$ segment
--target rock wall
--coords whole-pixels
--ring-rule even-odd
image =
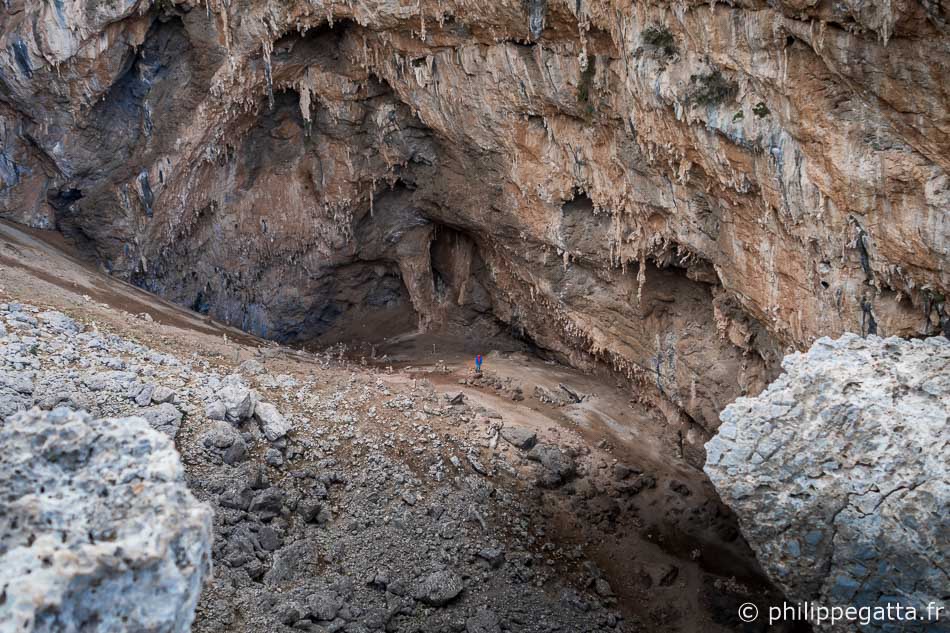
[[[783,364],[785,373],[757,398],[740,398],[724,410],[718,433],[707,445],[708,460],[705,469],[727,505],[737,512],[742,530],[766,571],[792,601],[808,601],[830,607],[886,608],[889,602],[917,610],[912,623],[876,617],[866,626],[853,621],[817,627],[836,631],[947,630],[946,588],[950,565],[946,545],[950,529],[950,472],[946,458],[950,440],[950,342],[942,337],[909,341],[847,335],[837,340],[820,338],[807,353],[787,356]],[[936,620],[938,606],[942,611],[942,623]]]
[[[486,318],[579,366],[605,365],[639,381],[645,397],[664,403],[670,420],[714,430],[718,411],[737,396],[760,391],[774,375],[783,351],[847,331],[903,336],[947,332],[950,134],[948,12],[937,2],[678,2],[393,0],[308,2],[300,0],[57,2],[7,1],[0,40],[0,216],[64,231],[115,274],[248,331],[285,341],[303,341],[340,326],[357,306],[380,306],[432,328]],[[455,248],[433,246],[450,235]]]
[[[28,631],[69,633],[132,630],[153,633],[190,632],[203,579],[211,569],[211,508],[198,503],[186,487],[181,463],[170,439],[151,428],[142,417],[95,419],[85,413],[59,408],[51,412],[20,412],[0,422],[0,489],[4,490],[0,505],[0,568],[5,572],[0,580],[0,631],[8,633]]]

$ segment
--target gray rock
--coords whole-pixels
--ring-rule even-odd
[[[281,512],[285,496],[283,492],[276,488],[269,488],[258,493],[253,499],[249,508],[251,512],[256,513],[261,519],[266,520],[278,516]]]
[[[161,385],[155,387],[151,394],[151,401],[157,404],[168,403],[174,402],[176,396],[175,392],[171,388]]]
[[[205,406],[205,413],[206,417],[212,420],[221,420],[223,421],[227,419],[227,412],[224,402],[217,400],[210,403]]]
[[[487,475],[488,472],[484,465],[480,462],[474,453],[470,452],[467,455],[467,459],[469,463],[476,472],[483,475]]]
[[[317,621],[330,621],[334,619],[342,607],[344,602],[341,596],[331,591],[322,591],[310,595],[307,599],[307,605],[311,616]]]
[[[242,374],[251,375],[257,375],[263,373],[265,369],[262,363],[254,359],[248,359],[240,364],[238,367],[238,372]]]
[[[517,427],[510,427],[506,426],[501,429],[501,435],[504,440],[510,444],[521,450],[530,450],[537,444],[537,435],[532,431]]]
[[[246,443],[241,435],[228,423],[221,421],[213,421],[209,430],[201,436],[201,440],[204,447],[221,457],[222,461],[227,464],[233,464],[246,459],[247,455]]]
[[[229,384],[218,391],[217,396],[224,407],[226,419],[230,422],[235,423],[239,423],[250,418],[255,411],[255,407],[257,403],[256,393],[252,390],[237,384]]]
[[[254,410],[254,415],[260,424],[261,430],[269,441],[273,442],[285,436],[292,428],[290,424],[279,412],[274,405],[264,402],[258,402]]]
[[[263,526],[258,532],[258,540],[260,545],[263,550],[268,552],[277,550],[282,545],[282,539],[276,530],[269,526]]]
[[[538,485],[545,487],[555,487],[564,483],[576,474],[576,466],[573,458],[567,453],[555,446],[544,444],[537,444],[526,456],[531,460],[540,463],[542,468],[538,480]]]
[[[174,405],[168,403],[164,403],[159,405],[143,408],[135,413],[146,419],[153,428],[166,434],[173,439],[177,436],[181,424],[182,414]]]
[[[282,603],[273,611],[277,619],[281,624],[290,625],[303,618],[306,613],[306,609],[296,602],[292,601],[288,602]]]
[[[210,569],[211,509],[197,502],[186,487],[181,463],[171,441],[139,418],[93,420],[88,414],[59,409],[49,412],[32,411],[12,416],[0,430],[0,489],[0,515],[14,520],[0,521],[0,596],[0,631],[79,631],[100,631],[189,632],[202,581]]]
[[[266,451],[265,458],[266,463],[271,466],[275,467],[279,467],[283,465],[284,461],[282,453],[277,448],[271,448]]]
[[[473,616],[467,619],[466,624],[466,633],[501,633],[501,625],[498,616],[492,611],[484,607],[480,607]]]
[[[144,407],[149,405],[152,400],[152,395],[156,387],[154,384],[148,384],[142,385],[134,382],[130,389],[130,395],[138,406]]]
[[[766,571],[793,601],[862,607],[883,606],[896,595],[903,606],[925,611],[929,602],[945,605],[950,552],[945,546],[950,529],[950,469],[946,449],[950,441],[950,343],[943,337],[908,341],[848,334],[837,340],[819,338],[807,353],[793,354],[783,360],[784,373],[757,398],[740,398],[721,413],[722,425],[707,446],[706,471],[726,503],[736,511],[743,532]],[[883,631],[886,623],[880,620],[861,631]],[[824,630],[853,630],[853,622],[833,629],[826,624]]]
[[[32,394],[34,387],[29,372],[16,372],[0,371],[0,388],[7,389],[20,394]]]
[[[14,372],[0,371],[0,421],[20,411],[28,410],[34,402],[32,397],[34,386],[28,372]]]
[[[86,375],[81,378],[83,383],[90,391],[117,391],[123,388],[128,389],[128,385],[134,381],[134,375],[128,372],[116,371],[106,371],[90,375]]]
[[[62,313],[55,311],[46,311],[38,314],[37,317],[47,325],[51,329],[55,332],[70,334],[75,334],[82,331],[82,327],[72,319]]]
[[[496,547],[487,547],[479,550],[478,553],[478,557],[484,560],[493,568],[501,566],[505,559],[504,550]]]
[[[449,603],[461,594],[464,588],[464,583],[461,577],[452,570],[447,569],[430,574],[422,579],[416,587],[414,594],[415,599],[431,606],[441,607]]]

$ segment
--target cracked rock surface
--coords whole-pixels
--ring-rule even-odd
[[[815,601],[830,606],[876,606],[895,601],[924,611],[932,600],[946,607],[950,555],[946,549],[950,532],[950,468],[946,457],[950,440],[950,342],[941,337],[913,341],[846,335],[836,340],[820,338],[807,353],[789,355],[782,364],[786,372],[757,398],[741,398],[724,410],[718,434],[707,445],[708,457],[705,469],[726,503],[738,514],[741,529],[767,572],[792,601]],[[869,625],[863,631],[889,630]]]
[[[140,417],[93,419],[89,414],[59,407],[51,412],[33,411],[17,413],[0,422],[0,568],[0,629],[3,633],[139,631],[143,633],[190,632],[203,580],[210,572],[212,508],[197,501],[187,489],[182,465],[171,441]]]

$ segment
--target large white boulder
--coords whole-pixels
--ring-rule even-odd
[[[196,501],[185,485],[182,466],[170,437],[151,428],[143,418],[93,419],[87,414],[60,408],[48,413],[34,410],[13,415],[0,427],[0,608],[0,633],[48,632],[53,633],[131,631],[157,633],[189,631],[203,579],[209,572],[211,556],[211,508]]]
[[[913,607],[921,618],[935,615],[938,606],[947,619],[950,607],[946,602],[950,559],[950,342],[941,337],[914,341],[846,335],[837,340],[819,338],[807,353],[789,355],[782,364],[786,372],[756,398],[740,398],[722,412],[718,433],[707,445],[706,471],[726,503],[738,514],[741,529],[767,572],[791,600],[829,607],[884,608],[896,602],[906,609]],[[842,622],[834,627],[815,621],[820,630],[883,631],[897,624],[872,617],[870,623]]]

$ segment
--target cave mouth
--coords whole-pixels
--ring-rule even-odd
[[[372,354],[377,347],[392,339],[412,334],[417,330],[419,318],[397,264],[383,261],[350,263],[336,268],[328,281],[325,298],[312,311],[299,346],[309,350],[320,350],[332,347],[344,348],[362,354]]]
[[[357,360],[405,365],[438,361],[459,362],[478,354],[524,352],[540,357],[542,351],[524,334],[496,314],[493,281],[475,238],[464,230],[426,219],[424,229],[408,240],[387,250],[383,259],[348,263],[328,271],[319,295],[298,333],[293,335],[300,347],[309,351],[335,350]]]

